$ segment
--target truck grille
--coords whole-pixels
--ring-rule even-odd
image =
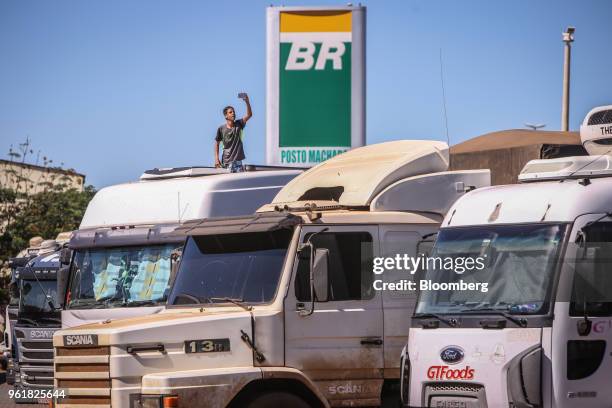
[[[479,392],[482,388],[482,386],[478,384],[462,383],[441,383],[443,384],[437,383],[439,384],[433,384],[429,386],[429,390],[437,392],[455,393],[462,392],[475,393]]]
[[[31,340],[27,341],[20,338],[17,339],[19,352],[18,361],[19,361],[20,385],[26,388],[38,388],[45,389],[53,387],[53,346],[52,341],[46,340]]]
[[[33,351],[24,351],[23,354],[24,357],[30,359],[47,360],[51,361],[53,358],[53,352],[51,351],[47,352]]]
[[[424,396],[423,405],[430,406],[435,406],[456,407],[460,406],[469,407],[487,407],[487,401],[485,389],[483,385],[479,384],[455,382],[439,382],[425,384],[424,389]]]
[[[23,348],[24,347],[28,349],[42,349],[49,350],[52,354],[53,352],[53,348],[52,341],[37,342],[35,341],[25,341],[21,342],[21,344]]]
[[[55,388],[66,390],[67,397],[57,401],[57,408],[70,404],[86,404],[101,407],[111,407],[111,387],[109,358],[111,349],[107,346],[99,347],[81,347],[77,348],[57,347],[55,361]]]
[[[612,123],[612,110],[606,110],[602,111],[596,112],[588,119],[588,125],[597,125],[608,124]]]
[[[47,365],[40,364],[36,366],[20,365],[20,373],[22,376],[21,384],[24,386],[34,388],[53,388],[53,366],[51,362]]]

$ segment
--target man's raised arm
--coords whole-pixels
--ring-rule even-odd
[[[249,98],[247,94],[246,93],[242,99],[244,100],[247,110],[246,114],[242,119],[244,124],[245,123],[252,117],[252,111]]]

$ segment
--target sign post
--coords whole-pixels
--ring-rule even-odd
[[[268,7],[267,12],[267,58],[266,163],[272,165],[306,167],[313,166],[353,147],[364,146],[365,139],[365,7]]]

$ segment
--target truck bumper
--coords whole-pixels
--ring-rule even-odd
[[[261,370],[255,367],[234,367],[168,372],[145,375],[142,379],[141,393],[118,392],[112,391],[112,407],[131,408],[138,406],[137,402],[139,395],[177,395],[179,407],[190,407],[201,406],[206,401],[206,406],[217,407],[225,407],[238,393],[248,383],[263,377]]]

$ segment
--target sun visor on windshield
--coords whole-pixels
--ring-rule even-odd
[[[224,234],[247,233],[273,231],[282,229],[291,228],[301,223],[302,221],[301,217],[285,213],[259,213],[254,215],[233,217],[217,218],[211,218],[186,222],[176,229],[175,233],[182,236],[191,235],[203,235]]]
[[[99,247],[110,247],[136,245],[147,245],[169,243],[182,241],[181,237],[176,236],[173,232],[177,228],[178,224],[165,224],[161,225],[149,226],[107,228],[109,227],[87,229],[75,231],[69,243],[69,247],[73,249]]]

